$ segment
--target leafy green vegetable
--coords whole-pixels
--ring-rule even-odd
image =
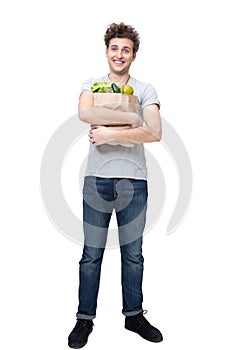
[[[106,93],[111,92],[109,93],[116,92],[114,93],[118,92],[118,93],[122,91],[120,89],[117,84],[118,83],[106,82],[94,82],[92,86],[91,87],[91,91],[94,93]]]
[[[98,92],[99,93],[103,93],[112,92],[111,82],[97,82],[93,83],[93,84],[91,88],[91,91],[94,93]]]

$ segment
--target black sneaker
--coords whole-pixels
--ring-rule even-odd
[[[164,339],[160,331],[149,323],[144,316],[143,313],[140,313],[134,316],[126,316],[125,321],[125,328],[138,334],[145,339],[152,342],[160,342]]]
[[[74,328],[70,334],[68,338],[68,344],[70,348],[77,349],[81,348],[87,344],[89,334],[92,332],[93,328],[93,322],[92,320],[78,319]]]

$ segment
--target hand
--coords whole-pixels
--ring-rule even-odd
[[[112,130],[111,130],[104,126],[93,126],[89,132],[88,137],[89,135],[89,141],[95,146],[97,146],[106,143],[112,139]]]

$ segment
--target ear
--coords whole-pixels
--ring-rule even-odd
[[[136,58],[136,51],[133,55],[133,57],[132,61],[134,61]]]

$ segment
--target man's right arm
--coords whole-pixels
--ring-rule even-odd
[[[141,119],[136,113],[130,112],[122,112],[118,110],[113,110],[108,108],[100,107],[94,107],[94,98],[93,93],[88,91],[84,91],[80,96],[78,112],[79,112],[79,118],[83,121],[92,125],[123,125],[128,124],[134,127],[138,127],[142,125]]]

